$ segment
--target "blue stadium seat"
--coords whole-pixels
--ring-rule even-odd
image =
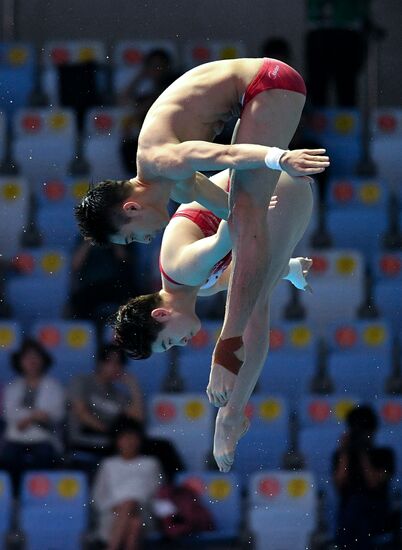
[[[0,113],[0,162],[2,162],[4,158],[6,152],[7,134],[7,122],[5,112],[4,114],[1,110]]]
[[[390,447],[395,453],[395,475],[392,481],[392,486],[401,490],[402,486],[402,430],[400,426],[393,427],[389,424],[381,428],[376,435],[376,444],[379,446]]]
[[[137,378],[142,392],[146,399],[159,392],[163,391],[163,385],[167,378],[169,369],[170,355],[169,353],[155,353],[150,358],[143,360],[130,360],[127,367],[129,371]]]
[[[358,321],[353,323],[339,323],[331,328],[328,332],[329,336],[327,341],[329,345],[328,370],[338,393],[344,392],[351,393],[364,399],[380,396],[384,393],[386,380],[391,373],[392,363],[392,345],[389,329],[386,323],[379,321]]]
[[[36,221],[42,241],[42,245],[67,249],[72,249],[76,241],[76,237],[78,233],[78,227],[74,215],[74,207],[89,187],[89,181],[81,178],[75,179],[50,179],[44,182],[42,187],[36,192],[37,208]]]
[[[290,303],[291,299],[291,284],[287,281],[279,281],[273,292],[270,304],[270,319],[271,323],[281,323],[284,319],[286,306]]]
[[[51,178],[63,178],[68,172],[71,161],[75,158],[76,148],[76,125],[74,112],[67,109],[41,108],[19,110],[15,118],[15,137],[12,144],[12,154],[22,172],[30,182],[33,190],[40,189],[44,182]]]
[[[202,326],[201,330],[192,338],[186,347],[178,348],[179,370],[180,376],[183,380],[184,384],[184,389],[187,391],[198,392],[205,391],[208,384],[212,353],[217,339],[220,333],[222,322],[218,321],[205,321]]]
[[[130,83],[139,73],[145,56],[154,50],[161,50],[166,51],[172,60],[173,67],[177,67],[178,61],[178,55],[177,48],[174,42],[170,40],[127,40],[116,43],[113,60],[114,65],[113,80],[113,86],[116,94],[121,94]]]
[[[20,252],[13,261],[19,273],[9,280],[6,284],[5,295],[16,319],[26,323],[35,320],[57,318],[61,316],[67,296],[69,265],[69,258],[57,250],[49,249],[27,249]]]
[[[374,400],[371,404],[374,406],[380,421],[380,428],[386,428],[397,431],[402,431],[402,397],[396,397],[388,396]]]
[[[402,295],[400,291],[402,282],[402,253],[398,252],[386,252],[375,255],[374,259],[373,273],[374,281],[374,290],[375,303],[381,315],[392,323],[396,327],[400,326],[402,318]]]
[[[47,349],[54,359],[53,375],[63,382],[69,382],[71,378],[77,375],[90,373],[94,370],[96,359],[96,352],[97,348],[95,327],[92,323],[84,321],[70,321],[50,320],[35,323],[32,328],[32,335]]]
[[[98,108],[89,111],[86,116],[84,133],[85,137],[83,145],[85,158],[89,162],[91,169],[91,176],[95,181],[109,179],[125,179],[133,176],[126,173],[120,150],[126,124],[132,111],[128,109],[116,108],[110,108],[106,109]]]
[[[305,459],[305,467],[315,475],[318,487],[325,489],[331,480],[332,462],[332,457],[339,445],[344,430],[343,426],[324,427],[320,426],[313,426],[301,430],[299,434],[299,449]]]
[[[29,97],[33,88],[35,68],[34,52],[32,46],[24,43],[0,43],[0,110],[4,111],[9,115],[13,115],[17,109],[24,107],[28,104]]]
[[[41,74],[42,82],[42,86],[49,99],[51,105],[60,106],[58,71],[58,67],[66,63],[95,62],[101,65],[106,62],[106,52],[105,47],[101,42],[92,40],[68,40],[66,41],[56,41],[48,42],[44,45],[42,58],[44,67]],[[105,87],[104,78],[104,72],[100,66],[97,71],[99,92],[103,92]]]
[[[151,400],[149,412],[149,419],[150,423],[149,432],[154,436],[163,437],[173,442],[177,450],[182,457],[187,468],[192,470],[201,471],[206,469],[207,458],[212,448],[212,432],[215,409],[211,406],[205,394],[163,394],[154,396]]]
[[[357,110],[349,109],[336,109],[330,108],[315,110],[308,120],[308,136],[324,146],[331,157],[331,166],[330,171],[333,176],[343,176],[347,174],[354,173],[361,154],[360,136],[361,123],[359,114]]]
[[[184,55],[184,63],[187,70],[204,63],[223,59],[242,58],[247,57],[247,50],[245,44],[240,41],[227,40],[217,41],[212,41],[207,39],[207,40],[190,41],[185,44]]]
[[[24,179],[17,177],[0,177],[0,248],[2,256],[9,259],[16,254],[20,247],[20,241],[24,230],[27,231],[27,221],[29,206],[29,189],[27,183]]]
[[[283,398],[267,395],[252,397],[246,409],[246,414],[251,420],[249,431],[241,438],[237,447],[233,469],[240,475],[243,481],[247,481],[250,475],[256,472],[269,469],[279,469],[285,454],[289,447],[289,411],[287,403]]]
[[[320,427],[324,428],[342,425],[348,412],[353,408],[359,404],[360,400],[354,396],[346,394],[338,394],[329,396],[319,395],[309,395],[302,398],[298,417],[300,428],[315,427]]]
[[[81,538],[88,526],[88,500],[89,496],[86,478],[83,473],[70,471],[61,472],[30,472],[24,476],[21,499],[20,524],[26,538],[26,550],[48,550],[58,548],[65,550],[75,550],[81,547]]]
[[[317,360],[317,340],[311,327],[305,323],[295,322],[290,322],[272,327],[270,335],[270,350],[265,365],[258,382],[258,391],[268,392],[282,395],[294,403],[305,393],[309,392],[311,382],[316,370]]]
[[[297,472],[273,472],[267,471],[253,475],[250,481],[248,505],[249,511],[249,528],[252,534],[256,550],[264,550],[268,547],[274,550],[303,550],[310,546],[310,538],[317,525],[317,495],[315,489],[314,477],[311,473],[303,471]]]
[[[218,472],[191,472],[183,474],[179,474],[177,480],[180,485],[188,486],[195,491],[200,497],[203,504],[208,507],[213,516],[215,523],[216,531],[203,533],[191,537],[206,543],[211,540],[236,539],[240,534],[241,510],[241,498],[238,480],[236,474],[221,474]]]
[[[381,108],[374,113],[372,121],[372,138],[370,142],[372,156],[377,168],[379,177],[387,181],[400,197],[400,177],[402,170],[402,157],[400,153],[402,146],[402,108]]]
[[[11,368],[11,355],[19,348],[22,337],[21,328],[18,322],[1,320],[0,323],[0,382],[4,383],[9,381],[14,375],[14,374]]]
[[[0,548],[6,548],[5,538],[11,527],[11,523],[13,504],[13,499],[11,487],[11,483],[10,478],[7,472],[0,471]]]
[[[309,280],[313,290],[313,294],[301,292],[300,297],[306,312],[307,320],[313,324],[317,333],[321,336],[325,331],[325,327],[330,323],[336,322],[340,319],[351,320],[355,318],[358,309],[364,298],[364,268],[362,256],[359,252],[348,250],[333,250],[335,251],[318,252],[314,251],[310,256],[313,260],[313,265],[310,273]]]
[[[371,259],[373,251],[380,249],[382,244],[382,238],[389,225],[388,214],[388,204],[389,194],[385,185],[381,182],[356,178],[354,179],[344,179],[332,180],[329,188],[327,220],[327,227],[332,238],[334,246],[341,248],[356,248],[365,254],[366,258]]]

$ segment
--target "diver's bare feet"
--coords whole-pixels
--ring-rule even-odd
[[[217,407],[224,407],[227,403],[233,390],[236,381],[237,375],[232,372],[217,362],[216,357],[216,350],[219,343],[218,339],[212,358],[211,373],[210,371],[209,383],[206,391],[209,399],[210,403]],[[230,353],[234,356],[234,359],[238,361],[240,365],[244,360],[244,348],[241,342],[239,349]]]
[[[226,414],[224,409],[220,409],[217,414],[215,427],[213,455],[218,466],[221,472],[229,472],[233,464],[235,451],[238,441],[248,430],[250,422],[245,416],[230,415]]]
[[[283,276],[283,279],[288,280],[297,288],[301,290],[307,290],[313,292],[310,286],[307,282],[306,278],[312,265],[312,259],[309,258],[299,257],[296,258],[292,258],[289,262],[286,275]]]

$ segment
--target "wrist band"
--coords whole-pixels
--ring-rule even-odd
[[[264,160],[267,167],[273,170],[282,170],[282,168],[280,164],[280,160],[282,156],[286,151],[276,147],[269,147],[266,155]]]

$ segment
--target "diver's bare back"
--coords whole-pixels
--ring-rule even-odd
[[[139,171],[147,170],[147,162],[148,152],[155,147],[160,147],[168,143],[178,143],[190,140],[212,141],[222,130],[225,122],[240,114],[240,108],[241,98],[247,86],[258,71],[263,60],[250,58],[212,62],[197,67],[184,74],[168,87],[155,102],[150,109],[145,119],[139,136],[138,153]]]

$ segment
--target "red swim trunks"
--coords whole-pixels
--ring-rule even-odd
[[[303,79],[297,71],[288,65],[281,61],[269,58],[264,58],[263,64],[255,77],[248,86],[245,92],[242,103],[242,110],[255,96],[264,91],[272,89],[279,89],[292,91],[306,95],[306,87]]]

